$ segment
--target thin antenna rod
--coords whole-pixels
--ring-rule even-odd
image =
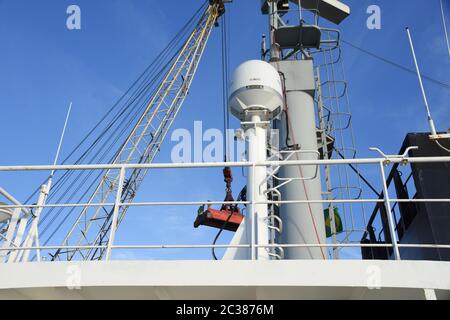
[[[302,7],[301,0],[299,0],[298,3],[299,21],[300,19],[299,23],[302,24],[303,22],[303,16]]]
[[[69,107],[67,114],[65,121],[65,122],[62,133],[60,139],[57,151],[53,165],[57,165],[57,161],[58,162],[61,149],[64,139],[66,130],[70,116],[72,108],[73,103],[71,101]],[[51,179],[54,175],[55,170],[54,169],[51,173]]]
[[[440,5],[442,18],[444,30],[445,38],[446,40],[449,57],[450,57],[450,45],[449,41],[447,28],[446,19],[444,11],[444,7],[443,0],[440,0]]]
[[[436,136],[437,134],[434,122],[432,118],[429,106],[428,101],[425,90],[423,85],[422,78],[417,60],[414,47],[413,42],[410,31],[408,27],[406,27],[406,29],[408,36],[412,53],[417,73],[418,78],[420,85],[424,102],[426,109],[429,124],[432,136]]]

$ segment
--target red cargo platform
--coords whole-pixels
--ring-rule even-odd
[[[227,210],[216,210],[209,208],[202,214],[198,215],[193,227],[197,228],[202,225],[225,230],[236,232],[245,217],[239,212],[234,212]]]

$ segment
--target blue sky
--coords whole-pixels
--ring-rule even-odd
[[[198,0],[169,1],[115,0],[43,0],[39,1],[17,0],[0,0],[0,120],[1,150],[0,165],[48,164],[52,162],[68,103],[73,100],[74,107],[62,153],[66,155],[79,140],[114,103],[200,5]],[[371,156],[367,149],[373,146],[379,147],[389,153],[397,152],[406,133],[428,130],[417,80],[414,76],[373,59],[344,44],[344,60],[350,88],[350,102],[354,117],[353,122],[360,156]],[[445,83],[450,83],[450,63],[444,38],[438,0],[347,0],[353,11],[352,16],[340,26],[344,39],[410,68],[414,68],[404,27],[408,24],[412,31],[422,72]],[[196,207],[138,209],[129,214],[118,235],[118,243],[136,244],[141,243],[211,243],[216,231],[204,229],[193,230]],[[192,88],[174,127],[192,129],[194,121],[201,120],[205,128],[222,128],[222,113],[220,29],[214,29]],[[138,198],[142,200],[167,200],[188,201],[221,200],[224,195],[221,170],[208,170],[158,172],[148,176]],[[259,0],[236,0],[230,7],[231,70],[245,60],[259,58],[260,35],[267,32],[267,18],[259,13]],[[426,81],[425,85],[438,129],[445,130],[450,126],[449,90]],[[26,198],[42,178],[43,174],[1,174],[0,184],[22,200]],[[82,31],[69,31],[66,27],[66,7],[71,4],[78,4],[82,11]],[[382,12],[382,30],[366,29],[367,7],[372,4],[380,5]],[[145,253],[147,258],[165,257],[209,258],[209,251],[185,252],[175,250],[170,253],[156,252]],[[175,144],[167,140],[156,162],[170,162],[170,149]],[[239,191],[244,181],[240,171],[236,171],[235,193]],[[115,253],[120,257],[133,258],[135,253]],[[448,21],[450,14],[450,4],[448,0],[445,6]],[[233,120],[232,124],[236,129],[239,123]]]

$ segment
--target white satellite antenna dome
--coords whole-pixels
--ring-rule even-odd
[[[253,112],[260,112],[262,117],[269,119],[276,117],[281,112],[283,104],[283,94],[281,78],[277,70],[267,62],[259,60],[250,60],[240,65],[234,72],[230,86],[229,108],[233,115],[242,121],[248,120]]]

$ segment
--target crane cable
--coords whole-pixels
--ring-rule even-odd
[[[102,139],[104,140],[103,144],[90,160],[91,163],[96,162],[103,161],[120,139],[129,129],[145,104],[145,100],[149,95],[144,94],[155,85],[164,72],[171,64],[181,49],[184,37],[188,34],[191,28],[196,25],[196,19],[207,4],[207,0],[202,5],[157,57],[146,69],[119,100],[100,120],[63,162],[66,163],[96,131],[105,121],[121,104],[127,97],[125,105],[116,112],[104,130],[75,163],[78,164],[85,160],[87,155],[91,153]],[[91,171],[78,186],[74,188],[77,182],[82,178],[83,174],[76,176],[73,182],[68,186],[59,199],[60,201],[70,193],[66,192],[72,188],[75,191],[69,195],[70,201],[78,192],[79,187],[84,185],[93,172]],[[73,170],[65,173],[55,184],[55,191],[50,198],[57,195],[56,191],[60,191],[64,185],[68,185],[69,179],[73,174]],[[47,244],[64,223],[75,208],[72,208],[53,232],[46,242]],[[56,215],[49,222],[41,235],[51,227],[64,208],[60,208]],[[102,174],[101,171],[98,176],[86,190],[79,200],[80,201],[84,198],[95,183]],[[55,208],[51,208],[39,223],[43,224],[50,214]],[[25,202],[27,202],[37,193],[35,193]],[[171,57],[170,53],[174,51],[176,52]],[[163,66],[164,60],[168,62]],[[181,42],[180,48],[176,49]],[[119,124],[116,128],[113,125]],[[106,136],[109,131],[110,135]],[[142,102],[141,106],[138,102]],[[114,138],[112,142],[110,138]]]
[[[132,125],[134,121],[129,121],[124,129],[122,129],[120,133],[109,146],[106,151],[102,154],[100,159],[93,161],[100,163],[104,163],[103,159],[108,155],[108,151],[111,151],[113,147],[117,144],[124,133],[128,132],[128,130]],[[67,220],[77,208],[71,208],[69,212],[64,215],[62,219],[45,242],[46,245],[55,235],[61,228]],[[96,184],[103,174],[102,170],[97,176],[92,179],[91,184],[86,188],[84,193],[80,196],[77,203],[79,203],[87,196],[89,192]],[[73,188],[73,192],[69,195],[70,199],[69,202],[76,196],[79,188],[82,188],[89,179],[93,174],[92,170],[85,177],[78,185],[77,187]],[[43,230],[42,235],[44,235],[60,215],[63,212],[64,208],[60,208],[60,210],[54,214],[52,219]],[[72,185],[73,187],[84,176],[79,174],[75,179]],[[135,119],[143,110],[139,110],[134,113]],[[111,162],[115,158],[114,154],[107,162]],[[43,224],[45,222],[45,218],[51,215],[46,215],[42,221]],[[64,196],[64,192],[61,197],[62,199]],[[98,151],[95,156],[99,155]]]
[[[127,125],[121,130],[117,130],[119,133],[103,154],[103,155],[99,160],[97,157],[100,153],[102,149],[104,149],[107,144],[111,139],[105,139],[105,142],[101,148],[97,152],[90,162],[98,162],[98,161],[102,162],[104,159],[106,154],[111,151],[114,146],[119,140],[122,135],[128,131],[132,124],[134,119],[138,114],[142,112],[142,106],[132,114],[133,109],[130,110],[125,118],[130,117],[129,122],[121,121]],[[102,133],[91,146],[88,150],[88,152],[85,152],[80,159],[83,159],[91,149],[100,139],[108,130],[112,128],[111,122],[110,124]],[[141,90],[134,98],[131,102],[132,103],[139,97],[140,97],[145,90],[148,89],[149,84],[141,86]],[[122,119],[119,117],[114,117],[114,123]],[[132,105],[128,104],[124,110],[124,111],[128,109]],[[75,180],[76,183],[82,175],[78,175],[78,176]],[[155,82],[155,78],[154,76],[151,82]],[[84,180],[80,186],[84,184]],[[42,222],[46,221],[44,218]],[[87,176],[89,176],[93,173],[91,173]],[[98,174],[101,176],[102,173]],[[163,69],[167,68],[165,66]],[[63,195],[67,193],[65,192]]]
[[[191,23],[194,20],[191,18],[187,24],[182,29],[172,40],[166,47],[145,70],[124,94],[119,99],[110,110],[107,111],[104,115],[81,141],[70,153],[63,161],[62,164],[66,164],[70,159],[95,132],[106,119],[110,116],[112,112],[120,106],[120,102],[130,95],[131,90],[139,83],[150,70],[153,70],[151,74],[156,74],[156,63],[164,60],[164,55],[166,55],[168,51],[172,49],[174,43],[180,36],[182,31],[186,29],[187,25]],[[104,137],[108,130],[112,129],[112,126],[117,123],[123,123],[120,118],[131,105],[130,101],[134,97],[136,97],[136,93],[139,87],[129,98],[124,108],[120,109],[112,118],[112,121],[109,122],[106,128],[86,150],[81,157],[76,160],[73,164],[81,164],[85,159],[86,155],[90,153],[100,139]],[[24,203],[27,203],[36,195],[40,188],[40,187],[35,190]],[[142,96],[142,85],[140,91],[137,95]],[[195,17],[200,10],[204,7],[204,4],[196,13]],[[60,179],[58,183],[62,183]],[[45,183],[47,179],[42,182]]]
[[[224,131],[224,142],[225,162],[231,161],[229,139],[228,134],[230,127],[230,120],[228,106],[228,96],[229,92],[228,88],[229,82],[229,45],[227,17],[228,16],[225,12],[222,17],[221,30],[221,43],[222,75],[223,105],[223,113],[224,121],[223,125]],[[218,232],[213,241],[212,254],[214,260],[218,260],[214,247],[231,219],[233,215],[233,210]]]
[[[221,31],[222,51],[222,80],[223,94],[223,98],[224,134],[225,161],[226,162],[230,161],[230,148],[228,136],[228,131],[230,128],[230,120],[228,106],[228,96],[229,92],[228,88],[229,82],[229,58],[228,31],[227,16],[225,13],[222,17]]]
[[[102,117],[63,161],[62,164],[66,164],[70,159],[83,145],[95,132],[101,125],[112,113],[116,109],[120,110],[112,117],[112,121],[109,122],[106,128],[86,150],[81,157],[76,160],[73,164],[80,164],[84,160],[86,155],[95,147],[97,142],[102,139],[109,129],[111,129],[114,124],[122,122],[120,118],[131,105],[129,101],[137,95],[135,90],[128,100],[124,108],[118,108],[123,100],[130,95],[131,90],[152,70],[151,74],[155,73],[156,64],[164,60],[164,56],[173,46],[175,40],[179,38],[183,30],[185,30],[188,24],[192,22],[194,17],[204,8],[205,4],[200,8],[196,13],[172,40],[159,54],[156,58],[129,88],[119,99]],[[27,203],[39,192],[40,186],[23,202]],[[47,177],[40,185],[44,184],[48,179]],[[63,176],[66,177],[70,173],[74,173],[71,171]],[[58,179],[57,184],[61,184],[61,179]]]
[[[156,83],[160,76],[159,75],[164,73],[162,71],[166,70],[171,64],[171,63],[176,56],[180,49],[175,51],[175,53],[163,67],[159,70],[155,70],[154,75],[151,79],[147,84],[141,85],[142,90],[138,94],[136,98],[141,98],[144,92],[147,91],[152,84]],[[131,121],[128,122],[126,126],[116,138],[110,146],[109,150],[118,142],[122,134],[126,133],[133,123],[135,118],[141,113],[146,104],[144,101],[137,111],[133,115],[131,118]],[[175,42],[173,40],[169,45],[163,52],[166,56],[172,50],[166,50],[171,48]],[[160,60],[159,57],[154,61],[162,61],[166,60],[164,57]],[[179,38],[180,32],[174,39],[175,40]],[[80,199],[84,197],[88,193],[85,193]],[[193,18],[189,21],[195,21]],[[132,102],[136,101],[135,98]],[[86,181],[83,181],[82,183],[82,184]],[[95,180],[92,182],[95,183]],[[86,190],[89,191],[89,188]],[[182,28],[185,29],[187,28]],[[138,99],[141,100],[143,99]],[[101,172],[100,175],[101,177]]]
[[[177,55],[180,51],[183,46],[185,41],[183,41],[183,45],[181,46],[180,50],[175,50],[176,52],[175,54],[169,61],[166,65],[168,67],[170,67],[173,63],[173,59],[175,59]],[[69,212],[69,215],[66,215],[59,225],[58,227],[52,235],[53,236],[56,232],[58,228],[60,228],[70,214]],[[164,75],[167,71],[164,66],[163,70],[155,73],[158,75],[162,74]],[[108,211],[104,208],[102,209],[106,211],[105,212],[108,216]],[[83,198],[87,193],[86,191],[85,194],[81,197]],[[139,114],[138,115],[143,112],[141,111],[137,113]],[[149,103],[145,103],[144,107]],[[152,96],[153,95],[150,95],[150,99]],[[95,183],[95,180],[92,182]],[[73,212],[73,209],[70,211]],[[158,77],[155,78],[158,79]],[[87,191],[90,189],[86,190]]]
[[[406,67],[402,65],[373,52],[372,52],[361,47],[351,43],[343,39],[340,41],[355,49],[380,61],[386,64],[388,64],[399,69],[414,75],[416,75],[416,71],[410,68]],[[439,80],[437,80],[431,77],[426,75],[422,75],[422,78],[427,80],[435,84],[436,85],[443,87],[445,89],[450,90],[450,85]]]

